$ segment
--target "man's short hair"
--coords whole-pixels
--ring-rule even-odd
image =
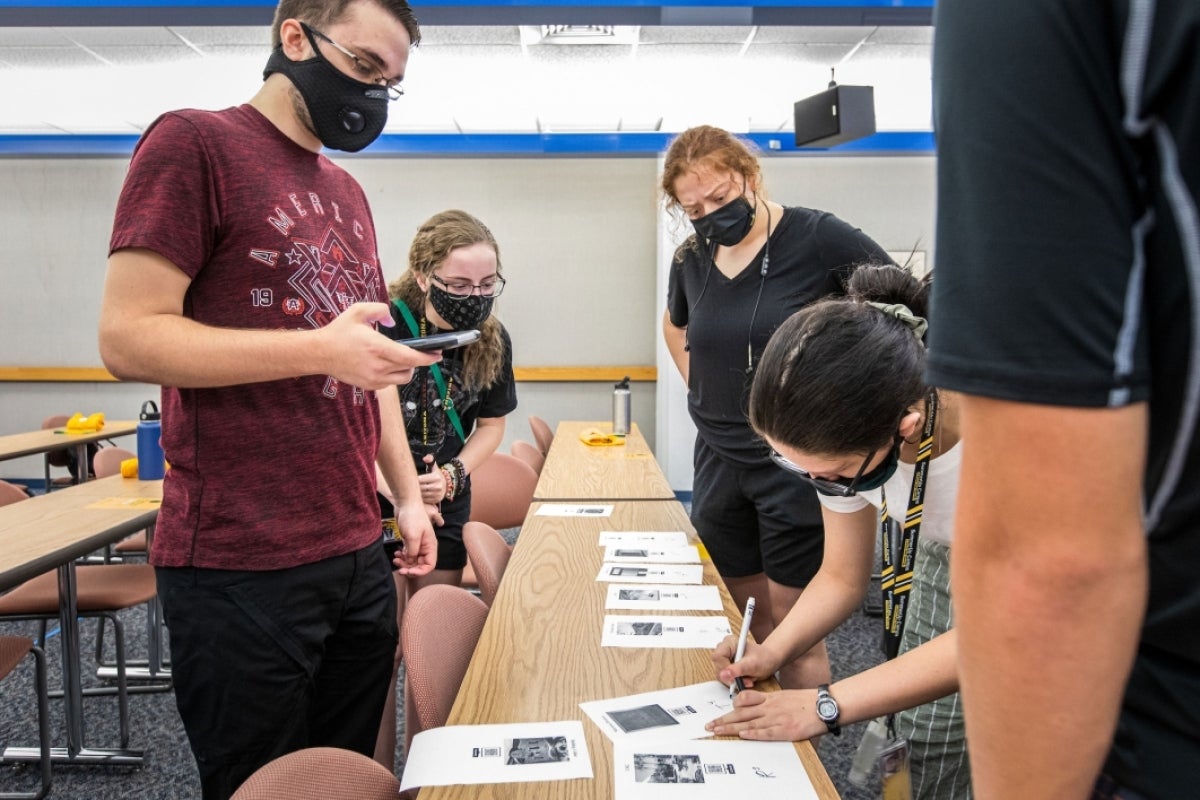
[[[410,46],[416,46],[420,39],[420,28],[414,13],[406,0],[281,0],[277,6],[271,28],[272,48],[279,47],[281,41],[280,30],[283,20],[294,18],[304,22],[317,29],[322,29],[338,22],[343,16],[347,7],[354,2],[373,2],[388,12],[404,26],[410,38]]]

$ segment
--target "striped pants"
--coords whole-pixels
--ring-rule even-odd
[[[960,800],[973,798],[960,694],[955,694],[898,714],[896,721],[897,733],[910,741],[913,797],[922,800]],[[949,546],[921,538],[915,563],[912,596],[904,625],[901,652],[914,648],[951,628],[953,623],[950,593]]]

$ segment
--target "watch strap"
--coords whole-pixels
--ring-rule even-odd
[[[820,684],[817,688],[817,710],[818,716],[826,725],[830,733],[836,736],[840,735],[841,730],[839,722],[840,714],[840,710],[836,701],[830,693],[828,684]],[[821,713],[821,707],[826,702],[833,705],[833,715],[830,717]]]

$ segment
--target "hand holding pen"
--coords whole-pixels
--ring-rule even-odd
[[[744,614],[734,658],[731,663],[735,663],[741,660],[744,656],[755,605],[755,597],[748,597],[746,604]],[[741,676],[737,676],[729,687],[729,695],[731,699],[746,688],[744,681]]]

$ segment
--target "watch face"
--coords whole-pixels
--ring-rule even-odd
[[[823,720],[834,720],[838,715],[838,710],[836,702],[831,698],[823,698],[817,701],[816,708],[818,716]]]

